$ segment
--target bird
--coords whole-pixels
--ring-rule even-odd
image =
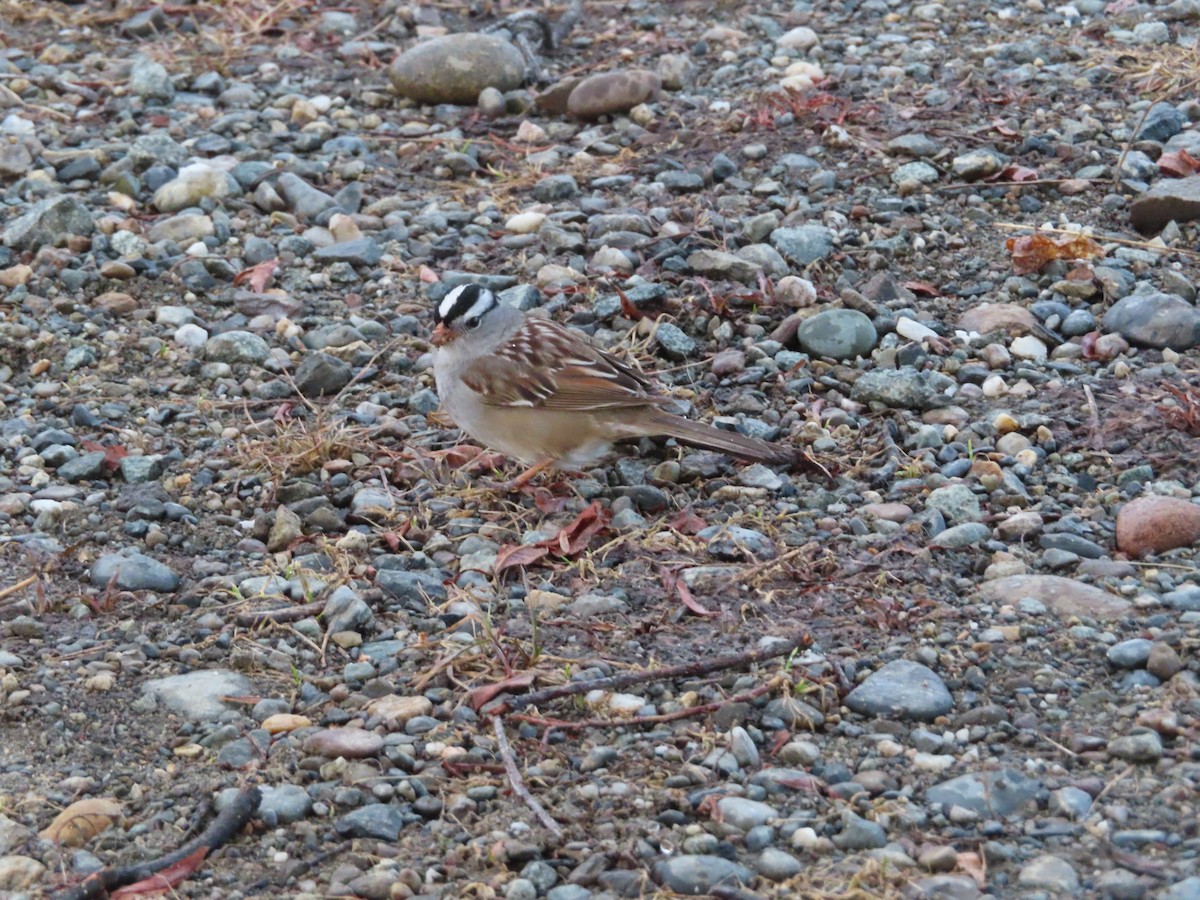
[[[516,489],[549,467],[577,469],[602,459],[616,442],[644,437],[667,437],[690,446],[716,451],[751,462],[790,467],[809,458],[793,447],[757,439],[684,418],[662,408],[671,402],[650,379],[607,351],[595,347],[587,337],[542,315],[528,313],[499,299],[494,292],[481,284],[467,283],[454,287],[436,304],[432,336],[436,390],[444,410],[455,425],[480,444],[531,467],[509,485]]]

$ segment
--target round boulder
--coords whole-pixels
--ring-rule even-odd
[[[475,105],[483,88],[491,87],[503,92],[519,87],[525,79],[525,62],[521,53],[513,44],[495,35],[462,33],[436,38],[416,45],[399,56],[390,67],[389,73],[395,93],[421,103],[440,104]]]
[[[1116,534],[1118,549],[1132,556],[1139,556],[1191,545],[1200,539],[1200,506],[1183,499],[1160,496],[1138,497],[1124,505],[1118,513],[1116,521]]]

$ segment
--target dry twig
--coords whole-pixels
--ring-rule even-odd
[[[529,792],[524,784],[517,766],[500,716],[494,715],[491,720],[498,743],[498,747],[513,791],[532,811],[537,819],[559,839],[563,836],[562,829],[539,802]]]

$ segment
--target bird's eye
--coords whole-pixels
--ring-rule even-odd
[[[477,316],[465,319],[464,323],[468,329],[473,329],[479,326],[481,319]]]

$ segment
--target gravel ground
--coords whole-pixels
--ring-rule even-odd
[[[174,887],[174,895],[401,898],[830,897],[1200,898],[1198,811],[1200,311],[1200,115],[1196,1],[1025,3],[594,2],[517,10],[507,4],[44,2],[0,0],[0,751],[0,895],[25,898],[61,892],[99,870],[162,859],[261,788],[254,816]],[[433,303],[467,280],[575,326],[658,377],[693,417],[805,448],[829,471],[784,472],[646,440],[593,471],[507,494],[511,463],[466,444],[437,410],[427,341]]]

